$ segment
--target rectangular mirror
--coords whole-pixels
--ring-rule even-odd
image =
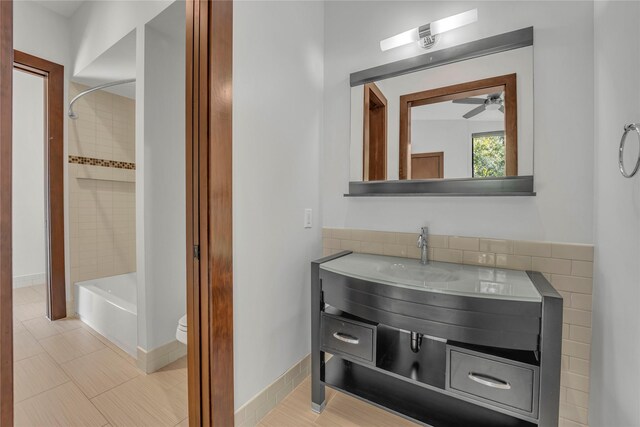
[[[404,193],[403,181],[443,181],[452,180],[473,181],[492,182],[493,187],[506,189],[520,177],[529,177],[532,186],[533,164],[533,97],[533,45],[532,38],[530,43],[483,55],[461,60],[451,57],[441,65],[415,71],[398,71],[398,63],[386,64],[391,68],[395,66],[394,76],[383,75],[385,65],[377,68],[378,78],[372,77],[363,83],[351,87],[351,101],[350,188],[359,183],[371,183],[368,189],[381,188],[381,182],[393,181],[398,193]],[[440,50],[442,56],[455,55],[454,48]],[[375,77],[375,72],[367,70],[353,75],[369,73]],[[501,179],[510,184],[495,186]],[[421,183],[413,183],[414,190]],[[448,191],[455,187],[447,184]]]

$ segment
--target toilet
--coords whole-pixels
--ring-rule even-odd
[[[180,342],[186,345],[187,343],[187,317],[186,315],[182,317],[181,317],[178,323],[178,325],[176,331],[176,339]]]

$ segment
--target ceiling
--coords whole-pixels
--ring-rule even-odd
[[[136,77],[136,31],[133,30],[100,55],[87,66],[72,77],[72,81],[91,87],[110,82],[134,78]],[[147,27],[152,28],[168,38],[180,41],[184,46],[185,28],[185,10],[183,2],[175,2],[148,23]],[[135,99],[135,84],[130,83],[110,87],[103,90],[119,95]]]
[[[86,0],[32,0],[36,3],[60,15],[67,17],[71,17],[84,2]]]
[[[72,77],[72,81],[93,87],[104,83],[133,78],[136,78],[136,33],[134,29],[111,47],[78,73]],[[124,84],[105,89],[106,91],[131,98],[135,98],[135,84]]]

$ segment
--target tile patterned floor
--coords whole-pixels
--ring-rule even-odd
[[[135,367],[135,360],[108,340],[77,319],[67,319],[51,322],[45,318],[45,285],[14,289],[14,363],[15,427],[26,427],[145,426],[187,426],[187,385],[186,358],[181,359],[150,375],[146,375]]]
[[[418,425],[379,408],[342,393],[326,388],[326,406],[322,414],[317,414],[310,409],[311,381],[309,376],[288,396],[259,422],[258,427],[301,427],[308,426],[345,427],[410,427]]]

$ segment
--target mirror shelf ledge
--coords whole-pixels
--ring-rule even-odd
[[[491,178],[471,178],[427,180],[416,180],[408,181],[404,180],[388,181],[349,181],[349,193],[344,194],[344,197],[500,197],[511,196],[530,197],[535,196],[533,175]]]

